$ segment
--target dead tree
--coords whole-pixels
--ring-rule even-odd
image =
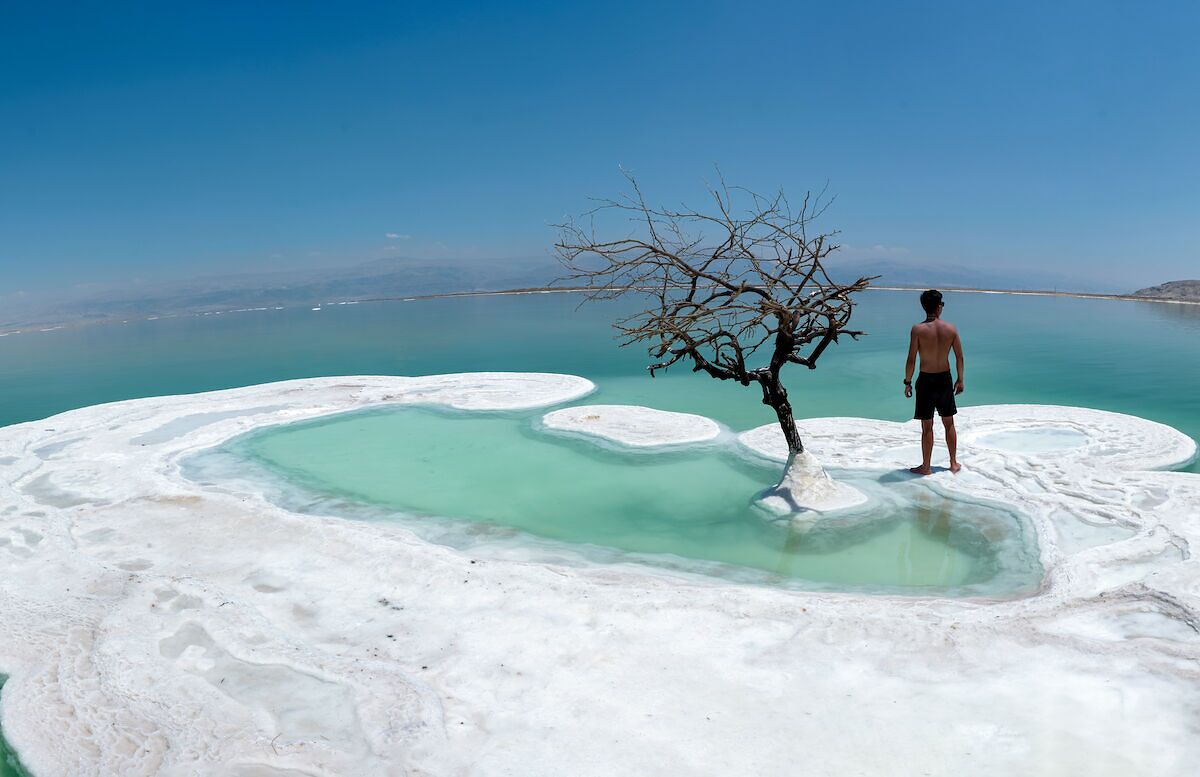
[[[774,410],[792,458],[804,450],[780,371],[790,363],[814,369],[820,356],[843,335],[856,339],[865,333],[847,328],[853,311],[853,294],[866,288],[873,277],[864,277],[846,285],[831,279],[824,262],[840,247],[833,242],[836,232],[813,233],[810,226],[825,210],[821,195],[807,194],[796,209],[781,192],[770,198],[723,184],[710,190],[714,206],[709,213],[650,207],[633,176],[626,175],[633,192],[619,200],[603,200],[581,219],[561,224],[556,250],[568,274],[562,281],[586,287],[589,299],[608,299],[631,293],[648,296],[653,306],[616,322],[623,344],[646,343],[653,363],[648,366],[651,376],[682,361],[714,378],[760,387],[763,403]],[[614,239],[597,237],[596,221],[614,213],[633,223],[633,231]],[[744,200],[749,208],[735,211],[734,199]]]

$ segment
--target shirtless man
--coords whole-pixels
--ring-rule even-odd
[[[904,394],[907,399],[913,396],[912,378],[919,353],[920,359],[920,372],[916,382],[915,418],[921,421],[923,463],[909,471],[919,475],[931,475],[931,458],[934,445],[933,416],[935,408],[943,423],[950,462],[950,471],[956,473],[961,469],[956,456],[956,431],[953,417],[956,413],[955,396],[964,391],[963,376],[964,364],[962,344],[956,327],[940,318],[944,305],[941,291],[929,290],[921,293],[920,302],[926,313],[925,321],[912,327],[904,383]],[[952,383],[948,357],[951,350],[955,353],[957,381]]]

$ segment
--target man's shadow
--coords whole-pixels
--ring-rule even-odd
[[[929,476],[916,474],[912,472],[907,468],[903,468],[886,474],[879,478],[878,482],[886,484],[893,483],[904,482]],[[931,466],[931,474],[935,474],[940,472],[949,471],[949,467],[939,466]]]

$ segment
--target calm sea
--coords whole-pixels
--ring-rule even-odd
[[[485,370],[566,372],[585,376],[597,382],[600,392],[588,401],[630,403],[701,413],[741,430],[773,420],[754,391],[681,370],[652,380],[644,371],[645,354],[636,347],[619,348],[609,322],[634,308],[635,300],[581,304],[578,295],[535,294],[323,306],[319,312],[304,308],[183,317],[26,333],[0,338],[0,425],[43,418],[68,409],[128,398],[207,391],[300,377],[365,374],[422,374]],[[945,316],[960,326],[967,356],[965,404],[1036,403],[1076,405],[1131,413],[1170,424],[1200,438],[1200,306],[962,293],[948,295]],[[830,348],[814,372],[796,368],[788,381],[798,416],[857,416],[901,420],[911,416],[911,404],[902,397],[901,382],[909,324],[923,318],[914,293],[873,291],[863,294],[854,320],[870,336]]]

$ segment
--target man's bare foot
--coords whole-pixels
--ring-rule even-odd
[[[914,467],[909,470],[911,473],[924,476],[933,474],[932,473],[931,467],[927,465],[920,466]]]
[[[961,465],[956,462],[952,462],[949,468],[952,473],[958,473],[961,469]]]

